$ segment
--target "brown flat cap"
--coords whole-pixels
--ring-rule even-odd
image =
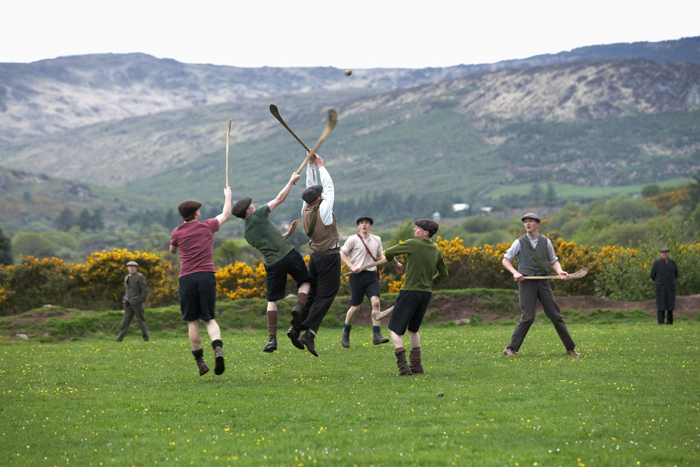
[[[199,202],[191,200],[188,200],[181,203],[178,207],[179,214],[184,218],[190,217],[191,215],[195,214],[202,204]]]
[[[246,212],[252,201],[252,199],[247,197],[242,199],[235,203],[232,209],[232,214],[239,218],[244,219]]]
[[[367,221],[371,224],[369,225],[373,225],[373,220],[372,218],[367,216],[362,216],[364,217],[360,217],[356,220],[356,224],[359,225],[359,223],[366,220]]]
[[[541,223],[541,217],[536,214],[531,212],[525,214],[520,218],[523,222],[527,219],[531,219],[539,223],[540,221]]]
[[[309,187],[302,193],[301,197],[306,203],[310,203],[316,201],[323,191],[322,185],[314,185]]]
[[[431,237],[438,231],[439,225],[435,221],[425,218],[423,219],[416,220],[414,224],[419,227],[429,232]]]

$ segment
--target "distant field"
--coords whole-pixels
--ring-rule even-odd
[[[650,183],[645,184],[608,187],[585,187],[567,184],[554,184],[556,196],[560,198],[595,198],[615,196],[623,194],[639,194],[643,188]],[[502,196],[509,195],[527,195],[533,187],[531,183],[526,185],[517,185],[500,187],[486,194],[485,196],[492,199],[497,199]],[[655,183],[661,187],[676,186],[692,182],[692,178],[682,178]],[[541,184],[543,191],[547,190],[547,184]]]
[[[321,329],[317,343],[319,359],[295,348],[282,336],[278,353],[262,354],[265,332],[224,332],[227,370],[222,376],[198,376],[185,334],[155,333],[147,344],[132,334],[121,344],[108,337],[47,344],[28,341],[0,343],[0,446],[0,465],[109,465],[380,466],[494,465],[503,466],[700,466],[699,402],[697,395],[700,323],[689,321],[662,327],[651,323],[570,324],[581,357],[567,357],[550,323],[533,325],[518,358],[503,357],[502,352],[512,331],[512,326],[425,326],[421,331],[425,375],[397,378],[394,355],[390,345],[372,346],[370,328],[354,328],[350,350],[340,346],[340,330]],[[207,346],[205,356],[211,362],[212,350]]]

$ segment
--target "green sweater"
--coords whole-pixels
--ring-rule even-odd
[[[263,254],[265,266],[271,266],[278,262],[294,249],[293,245],[282,234],[268,219],[270,212],[269,206],[266,204],[258,208],[245,221],[245,231],[244,235],[247,242]]]
[[[406,255],[406,263],[404,267],[405,273],[402,290],[421,291],[431,292],[433,286],[438,284],[444,280],[448,274],[447,267],[443,259],[441,251],[430,240],[414,238],[405,241],[386,250],[385,255],[388,262],[391,262],[395,256]],[[437,273],[433,274],[436,269]]]

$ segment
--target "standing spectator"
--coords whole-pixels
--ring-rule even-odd
[[[675,308],[676,288],[676,280],[679,276],[679,271],[674,260],[670,259],[670,248],[664,247],[659,250],[660,254],[660,258],[655,261],[651,269],[650,278],[654,281],[655,289],[657,312],[657,318],[658,324],[664,324],[664,317],[666,324],[673,325],[673,312]]]
[[[149,337],[145,319],[144,304],[148,294],[147,285],[144,275],[138,272],[138,264],[134,261],[129,261],[126,265],[128,272],[124,280],[125,288],[125,293],[123,299],[123,311],[124,315],[116,342],[121,342],[125,336],[127,332],[134,315],[136,315],[141,331],[144,342],[149,341]]]
[[[200,222],[201,215],[200,211],[201,203],[190,200],[184,201],[177,208],[184,222],[172,231],[169,251],[174,254],[180,249],[181,262],[178,291],[183,321],[188,322],[188,332],[193,354],[201,377],[210,370],[204,360],[199,321],[204,321],[215,355],[215,374],[220,375],[225,371],[224,359],[219,325],[215,319],[216,287],[215,269],[213,262],[213,235],[230,216],[232,211],[230,186],[224,189],[225,200],[223,210],[217,217]]]

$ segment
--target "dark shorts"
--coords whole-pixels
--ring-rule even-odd
[[[211,272],[197,272],[180,277],[178,291],[183,321],[189,322],[198,320],[209,321],[215,318],[216,288],[216,282],[215,273]]]
[[[266,297],[268,302],[275,302],[284,299],[287,279],[287,275],[291,275],[299,287],[306,282],[310,283],[312,279],[310,275],[303,259],[297,250],[293,250],[282,259],[276,263],[266,268],[266,279],[267,293]]]
[[[371,299],[372,296],[380,296],[380,285],[376,271],[363,271],[357,274],[351,274],[349,277],[349,283],[351,294],[349,305],[352,306],[357,306],[361,305],[365,296]]]
[[[407,291],[401,290],[395,303],[388,327],[392,331],[399,335],[404,335],[407,329],[411,332],[418,332],[432,296],[432,292],[416,291]]]

